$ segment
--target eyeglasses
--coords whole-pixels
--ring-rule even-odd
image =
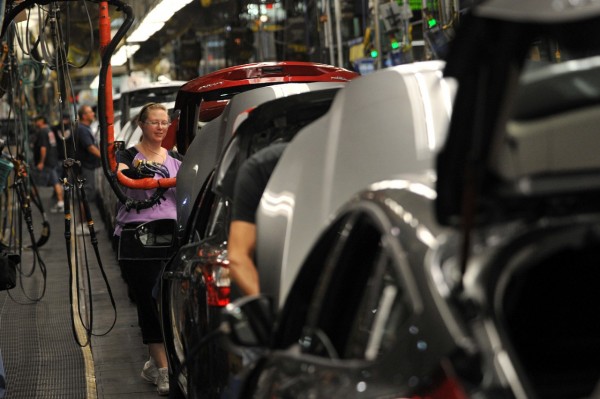
[[[170,126],[171,122],[165,121],[145,121],[144,123],[152,126],[155,127],[159,126],[166,127]]]

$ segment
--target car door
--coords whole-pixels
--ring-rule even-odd
[[[256,397],[330,397],[375,395],[392,390],[397,394],[409,388],[396,380],[394,386],[382,386],[381,373],[376,372],[379,363],[407,333],[401,333],[411,318],[414,299],[405,284],[412,279],[400,271],[397,264],[398,258],[383,227],[383,214],[367,208],[359,208],[348,213],[331,226],[317,243],[304,264],[284,307],[276,337],[275,347],[281,349],[270,358],[257,381]]]

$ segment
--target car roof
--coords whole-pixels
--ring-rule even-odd
[[[176,101],[176,109],[181,111],[181,115],[176,132],[170,130],[167,140],[175,142],[180,153],[185,153],[193,138],[197,121],[208,122],[220,115],[231,98],[240,93],[260,87],[289,83],[331,82],[344,83],[359,76],[358,73],[343,68],[317,63],[294,61],[284,61],[282,62],[265,62],[241,65],[222,69],[197,78],[190,81],[179,90]]]
[[[442,76],[444,61],[429,61],[402,65],[378,71],[347,83],[337,94],[329,110],[325,115],[301,130],[287,148],[271,176],[257,213],[257,244],[256,255],[262,289],[282,302],[303,258],[330,216],[350,197],[373,182],[399,173],[419,173],[426,170],[432,171],[436,151],[444,140],[452,107],[454,88]]]
[[[260,150],[280,141],[290,142],[298,131],[304,126],[321,117],[329,108],[336,94],[342,87],[335,87],[301,93],[268,101],[249,111],[246,119],[234,130],[234,136],[228,144],[216,168],[214,186],[213,190],[231,199],[233,198],[234,186],[238,171],[244,161]]]
[[[202,127],[192,141],[188,149],[191,156],[186,155],[183,163],[178,173],[177,187],[178,220],[180,229],[184,228],[194,206],[194,201],[201,189],[204,182],[217,163],[225,146],[229,141],[237,125],[237,117],[245,111],[273,99],[290,96],[308,91],[328,89],[344,86],[344,82],[314,82],[312,83],[288,83],[255,88],[235,96],[227,105],[220,115]]]
[[[186,83],[180,90],[187,92],[202,93],[232,87],[250,85],[260,83],[269,83],[327,81],[335,81],[346,82],[358,75],[343,68],[324,64],[305,62],[288,62],[267,62],[241,65],[222,69],[194,79]]]

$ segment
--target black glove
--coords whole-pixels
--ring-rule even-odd
[[[146,178],[150,177],[151,178],[155,176],[152,174],[146,174],[135,168],[129,168],[127,169],[122,169],[121,172],[127,177],[133,179],[139,179]]]

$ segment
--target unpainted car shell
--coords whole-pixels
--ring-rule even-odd
[[[440,61],[429,61],[394,67],[377,72],[348,83],[337,95],[328,113],[314,123],[304,128],[286,150],[271,177],[257,213],[257,245],[256,254],[262,291],[274,296],[280,305],[283,301],[300,264],[319,233],[336,210],[351,196],[373,182],[398,173],[406,173],[433,168],[434,151],[443,143],[451,112],[454,88],[451,82],[442,77],[444,63]]]

